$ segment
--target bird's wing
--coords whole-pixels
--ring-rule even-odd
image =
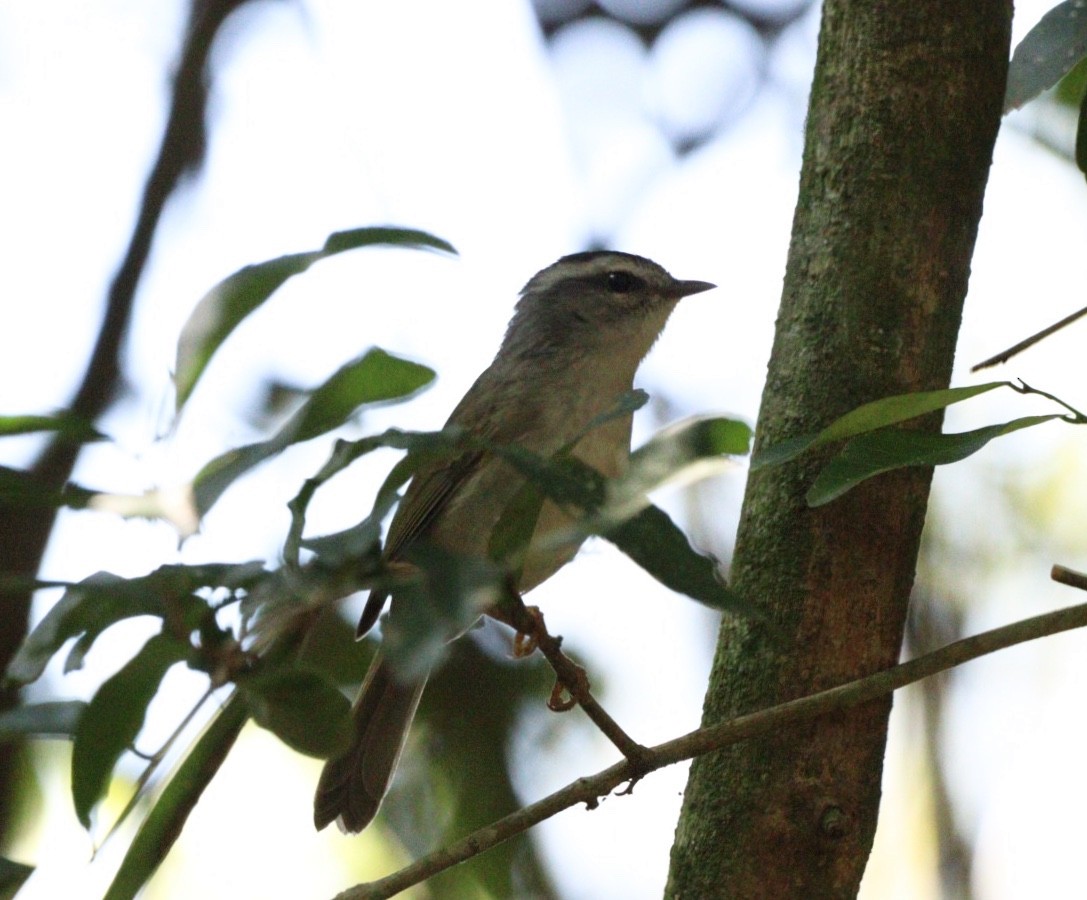
[[[414,475],[389,528],[384,555],[387,560],[397,560],[411,544],[426,533],[466,483],[476,475],[487,454],[484,450],[472,450],[452,459],[425,466]],[[539,401],[530,395],[526,397],[523,386],[500,380],[489,368],[476,381],[449,417],[446,427],[454,425],[484,440],[498,444],[517,443],[540,424]],[[358,636],[365,634],[377,621],[387,598],[387,593],[372,593],[364,609],[357,632]],[[489,403],[481,405],[478,399],[481,395],[489,398]]]
[[[384,555],[387,560],[395,560],[413,541],[426,532],[461,486],[475,471],[483,455],[482,451],[471,451],[460,456],[428,467],[415,474],[391,524],[386,542]],[[383,591],[373,591],[368,599],[357,627],[356,636],[361,638],[376,624],[389,594]]]

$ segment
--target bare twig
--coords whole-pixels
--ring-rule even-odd
[[[827,713],[855,707],[940,672],[1007,647],[1087,625],[1087,603],[1027,619],[949,644],[937,651],[840,686],[695,731],[644,751],[637,766],[626,759],[592,776],[580,778],[556,792],[384,878],[351,888],[339,894],[335,900],[383,900],[485,851],[565,809],[584,802],[590,810],[619,785],[648,772],[746,740],[801,723]]]
[[[1087,306],[1040,331],[1009,348],[973,366],[970,372],[975,372],[1004,362],[1070,324],[1087,314]]]
[[[166,202],[186,175],[198,169],[204,154],[208,68],[207,63],[214,37],[229,13],[250,0],[192,0],[184,43],[173,84],[169,114],[156,161],[147,177],[130,243],[109,287],[103,321],[78,389],[67,409],[90,425],[103,413],[115,396],[120,379],[120,353],[131,316],[136,294]],[[38,571],[44,549],[57,514],[57,508],[46,505],[30,510],[17,503],[0,502],[0,566],[5,572],[30,577]],[[4,592],[0,598],[0,671],[4,670],[27,634],[30,592]],[[34,478],[59,490],[70,476],[82,445],[67,434],[57,434],[29,469]],[[0,796],[6,797],[10,791],[12,767],[10,755],[17,745],[9,743],[0,748]],[[18,693],[13,687],[0,687],[0,709],[14,706]],[[0,834],[8,830],[10,804],[0,802]]]
[[[1087,574],[1072,570],[1055,563],[1051,570],[1051,578],[1055,581],[1080,590],[1087,590]]]
[[[553,636],[547,631],[542,614],[537,608],[527,609],[518,595],[510,598],[506,614],[511,617],[520,634],[527,635],[544,656],[555,671],[558,681],[548,705],[554,711],[566,711],[576,702],[599,729],[619,750],[635,770],[639,771],[648,749],[631,738],[603,708],[591,693],[588,679],[583,669],[561,651],[562,636]],[[563,687],[573,702],[567,703],[560,698]]]

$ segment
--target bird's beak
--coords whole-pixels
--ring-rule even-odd
[[[671,293],[677,298],[681,298],[716,288],[715,284],[707,282],[694,280],[689,280],[685,281],[676,281],[673,286]]]

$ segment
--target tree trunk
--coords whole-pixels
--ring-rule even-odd
[[[869,0],[825,0],[799,195],[777,331],[757,431],[757,450],[817,429],[862,403],[888,395],[947,387],[1004,89],[1012,12],[1008,0],[920,0],[910,3],[873,3]],[[816,452],[783,466],[751,472],[732,565],[734,587],[763,607],[781,632],[775,646],[760,627],[727,619],[721,633],[703,717],[708,724],[835,685],[891,665],[898,659],[932,470],[913,469],[879,476],[824,507],[810,510],[802,499],[826,454]],[[675,840],[666,895],[671,898],[850,897],[857,893],[876,827],[890,698],[703,758],[693,765]],[[923,426],[939,427],[938,415]]]

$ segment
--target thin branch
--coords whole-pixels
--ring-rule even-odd
[[[1012,389],[1022,394],[1033,394],[1045,397],[1063,407],[1069,411],[1069,415],[1061,417],[1066,421],[1076,424],[1082,424],[1087,422],[1087,417],[1081,412],[1056,396],[1052,394],[1042,390],[1034,388],[1021,379],[1019,379],[1019,385],[1010,384]]]
[[[1080,590],[1087,590],[1087,574],[1082,573],[1065,567],[1055,563],[1051,570],[1051,579],[1055,581]]]
[[[580,778],[558,791],[382,879],[356,886],[339,894],[335,900],[383,900],[483,852],[570,807],[584,802],[590,810],[619,785],[646,773],[727,746],[804,722],[832,711],[848,709],[883,696],[905,686],[977,658],[1017,644],[1076,628],[1087,627],[1087,603],[1018,621],[953,643],[929,654],[855,681],[693,732],[645,750],[637,766],[626,760],[591,776]]]
[[[640,770],[647,749],[628,735],[616,721],[608,714],[591,693],[588,679],[584,669],[568,657],[561,649],[562,636],[553,636],[547,631],[542,614],[537,607],[526,607],[519,595],[514,592],[507,599],[506,615],[518,630],[518,637],[526,636],[532,648],[539,649],[556,673],[557,683],[547,706],[555,712],[566,712],[576,703],[631,764]],[[569,694],[569,701],[562,698],[563,689]]]
[[[1025,350],[1087,314],[1087,306],[1040,331],[1009,348],[973,366],[970,372],[975,372],[1005,362],[1012,357]]]
[[[128,248],[109,286],[102,325],[69,411],[91,425],[114,399],[120,379],[120,353],[132,314],[135,297],[166,203],[186,175],[197,170],[204,154],[208,68],[207,64],[213,39],[229,13],[250,0],[192,0],[183,48],[173,83],[169,115],[156,160],[147,178]],[[0,501],[0,568],[9,573],[30,576],[37,572],[58,511],[53,506],[27,511],[19,505]],[[37,479],[59,490],[70,476],[83,443],[59,434],[49,443],[29,469]],[[0,627],[0,671],[4,670],[27,634],[30,593],[4,591]],[[0,797],[10,793],[12,743],[0,748]],[[16,703],[17,690],[0,687],[0,708],[9,708]],[[0,834],[9,830],[8,804],[0,804]]]

